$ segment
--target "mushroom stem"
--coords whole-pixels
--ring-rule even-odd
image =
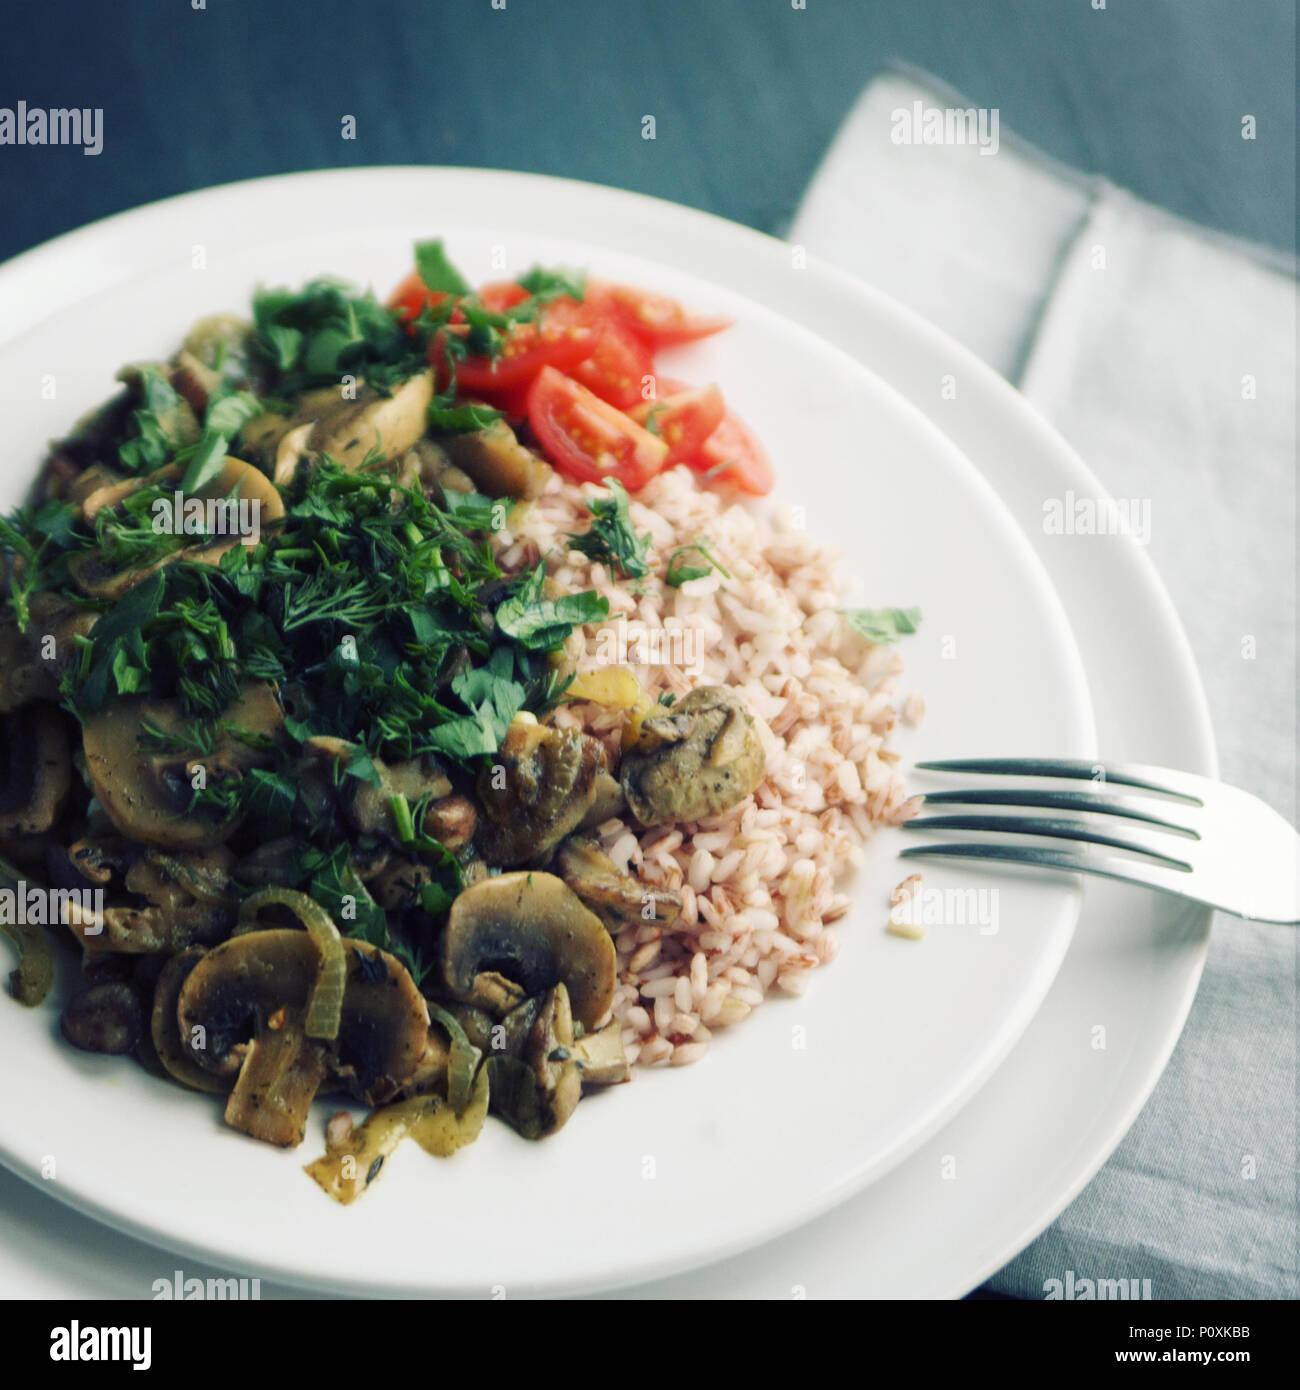
[[[226,1123],[253,1137],[283,1147],[296,1147],[303,1139],[310,1106],[327,1073],[326,1050],[306,1037],[300,1017],[289,1015],[279,1029],[265,1028],[253,1038],[224,1112]]]

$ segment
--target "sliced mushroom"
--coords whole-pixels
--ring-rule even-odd
[[[416,374],[398,385],[390,395],[358,382],[355,400],[341,400],[335,391],[331,408],[320,417],[309,438],[310,448],[351,472],[375,457],[395,459],[409,450],[425,432],[428,412],[434,393],[433,373],[432,369]]]
[[[195,1063],[218,1076],[238,1076],[227,1109],[227,1121],[237,1128],[285,1147],[300,1142],[311,1100],[328,1074],[368,1104],[382,1104],[412,1077],[425,1051],[429,1032],[429,1012],[411,976],[396,958],[366,943],[346,938],[347,972],[338,1037],[330,1043],[306,1038],[301,1023],[316,972],[319,951],[306,931],[271,928],[234,937],[203,956],[183,984],[177,1002],[178,1029],[183,1043]]]
[[[540,1139],[558,1131],[572,1114],[581,1097],[582,1078],[574,1051],[574,1022],[567,991],[560,983],[544,994],[520,1058],[497,1054],[486,1059],[490,1080],[490,1106],[525,1138]]]
[[[589,1030],[598,1026],[612,1005],[617,957],[609,932],[557,876],[540,872],[514,872],[492,877],[463,890],[452,904],[443,938],[442,966],[446,986],[455,998],[501,1017],[531,996],[540,994],[559,983],[566,984],[575,1017]]]
[[[115,880],[124,885],[125,876],[138,856],[139,849],[121,837],[87,837],[67,846],[52,846],[47,856],[47,867],[54,887],[82,890],[98,888],[107,889]]]
[[[132,855],[122,879],[125,891],[147,899],[149,906],[115,905],[92,914],[77,900],[63,900],[61,918],[85,948],[88,959],[114,954],[145,956],[181,952],[196,943],[210,945],[228,936],[234,921],[233,906],[228,897],[229,871],[234,858],[219,845],[202,853],[163,854],[155,850]],[[83,872],[87,869],[121,875],[121,859],[115,865],[84,863]]]
[[[629,1068],[623,1043],[621,1022],[614,1018],[602,1029],[578,1038],[574,1045],[574,1056],[584,1085],[612,1085],[621,1083],[628,1078]]]
[[[51,705],[33,704],[5,715],[0,723],[3,727],[3,747],[0,751],[0,836],[32,836],[48,831],[59,817],[71,787],[72,764],[71,743],[64,714]]]
[[[580,836],[573,836],[561,846],[555,861],[558,874],[583,902],[614,932],[629,924],[656,925],[665,929],[676,921],[681,912],[681,894],[673,890],[649,887],[622,871],[596,842]]]
[[[477,843],[489,864],[510,866],[542,861],[588,815],[596,795],[595,775],[606,766],[606,753],[599,741],[579,731],[540,725],[530,716],[514,719],[493,761],[480,772],[476,788],[485,815]]]
[[[520,1057],[536,1020],[542,995],[526,999],[501,1017],[476,1006],[458,1002],[445,1005],[461,1025],[470,1043],[486,1057],[501,1055]]]
[[[145,1010],[138,991],[123,980],[95,984],[73,996],[65,1006],[61,1021],[63,1037],[75,1047],[85,1051],[118,1055],[133,1051],[143,1036],[145,1025]]]
[[[289,429],[279,438],[275,453],[273,479],[278,486],[285,486],[292,481],[300,464],[309,458],[308,442],[316,426],[314,421],[310,421]]]
[[[740,698],[724,687],[705,686],[696,688],[664,712],[643,719],[635,746],[622,756],[621,783],[633,814],[644,826],[674,821],[694,821],[726,811],[757,789],[765,775],[765,755],[752,717]]]
[[[197,443],[201,434],[201,427],[194,409],[181,395],[170,388],[169,369],[160,363],[137,363],[124,366],[117,374],[117,380],[126,384],[134,400],[147,404],[156,427],[166,438],[173,449]]]
[[[29,601],[29,619],[26,631],[20,634],[14,614],[6,613],[0,620],[0,712],[6,712],[32,700],[58,701],[61,677],[80,657],[77,637],[89,635],[99,616],[97,612],[54,593],[44,592],[33,595]]]
[[[269,886],[293,887],[299,881],[303,844],[297,838],[290,836],[261,843],[239,862],[234,875],[240,884],[253,889]]]
[[[227,381],[245,386],[252,384],[249,348],[254,329],[247,321],[229,315],[216,315],[199,320],[192,328],[174,362],[171,373],[171,383],[201,419],[212,397]]]
[[[375,900],[384,911],[399,912],[410,911],[420,907],[422,902],[422,889],[434,879],[434,870],[429,866],[404,857],[392,857],[381,871],[369,882],[368,887]]]
[[[154,1001],[150,1020],[151,1036],[156,1054],[165,1071],[188,1087],[214,1093],[223,1093],[231,1089],[232,1079],[215,1075],[195,1063],[182,1043],[179,1031],[177,1008],[181,991],[191,972],[205,953],[203,947],[191,947],[171,957],[163,967],[155,986]]]
[[[206,502],[251,503],[256,512],[257,529],[244,535],[234,529],[173,550],[147,565],[119,569],[107,562],[101,552],[92,549],[77,553],[67,564],[76,586],[89,597],[114,601],[161,567],[180,561],[215,565],[238,544],[255,542],[263,528],[278,523],[285,516],[283,500],[274,484],[257,468],[243,460],[228,456],[220,471],[190,496]],[[182,476],[178,467],[170,466],[138,482],[144,484],[175,481],[178,486]]]
[[[93,522],[100,511],[116,506],[128,496],[150,484],[149,476],[124,476],[100,464],[95,464],[84,470],[69,488],[68,500],[77,506],[82,520],[88,523]]]
[[[199,319],[193,324],[184,341],[183,350],[209,368],[221,368],[225,376],[246,377],[247,359],[254,332],[254,324],[237,316],[226,314],[216,314]]]
[[[211,755],[201,758],[182,752],[150,752],[139,745],[147,725],[170,737],[182,733],[191,722],[177,701],[155,701],[141,696],[120,700],[84,722],[83,741],[87,770],[97,799],[122,835],[150,844],[196,847],[221,843],[237,829],[238,820],[216,818],[209,810],[190,807],[198,767],[209,784],[221,778],[237,778],[269,761],[267,753],[229,732],[230,726],[259,737],[275,737],[284,719],[271,685],[249,682],[223,713]]]
[[[499,419],[481,430],[443,436],[436,440],[455,466],[470,477],[480,492],[492,497],[509,497],[533,500],[541,495],[552,473],[550,466],[537,454],[520,443],[505,420]]]
[[[607,821],[623,814],[627,804],[620,781],[603,767],[596,771],[594,782],[594,794],[591,806],[577,828],[580,832],[594,830]]]
[[[392,807],[392,798],[403,795],[412,810],[422,799],[433,798],[433,805],[443,804],[452,791],[451,784],[440,764],[431,756],[406,762],[389,764],[377,758],[371,758],[379,785],[356,776],[344,779],[346,813],[353,826],[363,833],[381,836],[395,844],[401,844],[399,829]],[[473,822],[460,842],[465,843],[473,833]],[[449,827],[455,818],[453,814],[448,820]]]
[[[397,486],[410,490],[418,489],[431,499],[440,500],[449,492],[468,494],[476,490],[473,480],[460,468],[453,465],[449,456],[438,444],[428,439],[421,439],[399,459],[394,479]]]

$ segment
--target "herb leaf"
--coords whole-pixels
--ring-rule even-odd
[[[540,303],[545,303],[560,297],[569,297],[581,301],[586,297],[586,271],[558,268],[550,270],[537,266],[518,279],[518,284]]]
[[[544,562],[540,562],[515,595],[505,600],[495,611],[496,628],[528,651],[551,650],[563,644],[574,627],[597,621],[609,615],[609,601],[592,590],[549,599],[542,596],[545,573]]]
[[[444,407],[435,402],[429,409],[428,420],[430,428],[435,431],[462,433],[485,429],[502,417],[502,412],[480,404],[469,404],[457,407]]]
[[[725,578],[731,578],[730,574],[713,555],[702,536],[693,543],[674,550],[670,555],[664,581],[672,587],[678,587],[692,580],[705,577],[715,569]],[[704,563],[692,563],[683,558],[693,554],[699,556]]]
[[[590,529],[585,533],[568,535],[571,548],[616,568],[627,578],[643,579],[650,571],[648,552],[651,540],[650,532],[638,538],[632,527],[629,511],[629,497],[623,486],[615,478],[608,481],[609,497],[593,499],[590,505],[592,520]]]
[[[431,291],[457,295],[469,294],[470,287],[448,259],[441,238],[415,244],[415,257],[417,270],[426,288]]]
[[[921,609],[914,607],[909,609],[894,608],[872,609],[843,609],[839,610],[859,635],[869,642],[877,644],[894,643],[900,636],[915,633],[922,619]]]

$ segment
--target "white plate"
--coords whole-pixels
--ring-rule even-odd
[[[112,1060],[80,1056],[54,1041],[53,1015],[0,1010],[0,1041],[26,1058],[0,1118],[0,1148],[11,1167],[32,1176],[46,1154],[57,1157],[57,1194],[126,1230],[240,1268],[326,1287],[410,1292],[597,1289],[682,1269],[748,1246],[807,1219],[889,1168],[959,1108],[1006,1054],[1041,1002],[1068,944],[1079,896],[1068,880],[978,879],[998,890],[996,932],[973,923],[911,946],[881,932],[889,888],[901,873],[882,837],[855,887],[860,906],[843,930],[844,952],[802,1001],[769,1004],[694,1070],[656,1074],[586,1103],[560,1137],[528,1146],[498,1125],[453,1164],[403,1153],[357,1209],[330,1206],[297,1169],[306,1154],[274,1154],[222,1128],[210,1105]],[[811,532],[853,552],[861,602],[919,602],[927,613],[923,636],[909,644],[909,680],[926,692],[931,715],[908,752],[1049,752],[1088,757],[1094,748],[1086,686],[1064,615],[1041,566],[989,487],[935,427],[840,352],[735,293],[626,253],[644,229],[617,217],[588,241],[515,228],[536,220],[515,195],[528,180],[458,171],[363,171],[213,190],[108,221],[18,260],[0,272],[0,315],[27,328],[0,352],[11,460],[28,459],[103,393],[120,362],[167,351],[197,314],[243,305],[255,281],[296,283],[325,271],[388,286],[407,268],[412,239],[439,231],[472,280],[500,276],[496,247],[510,267],[541,261],[579,264],[664,289],[737,318],[734,331],[679,356],[673,373],[718,381],[770,445],[787,500],[805,507]],[[963,886],[959,876],[927,870],[928,886]],[[10,501],[24,480],[8,476]]]

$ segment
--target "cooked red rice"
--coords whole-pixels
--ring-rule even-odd
[[[724,815],[686,826],[641,828],[628,817],[602,824],[598,838],[614,860],[648,886],[671,887],[683,896],[682,916],[666,933],[653,923],[627,927],[616,937],[620,974],[614,1005],[631,1064],[688,1064],[703,1056],[714,1030],[742,1020],[773,990],[800,995],[813,968],[834,959],[838,944],[833,926],[851,902],[837,887],[877,824],[896,824],[915,812],[887,741],[897,718],[892,696],[902,663],[897,650],[865,644],[835,610],[845,601],[835,556],[780,514],[770,515],[699,488],[689,472],[681,467],[655,478],[630,506],[636,533],[651,532],[654,573],[639,588],[562,544],[565,534],[587,529],[589,498],[601,490],[553,478],[545,494],[500,537],[503,567],[513,571],[547,556],[549,570],[566,590],[594,588],[609,598],[610,619],[588,630],[580,671],[608,663],[611,635],[626,633],[628,652],[620,657],[650,692],[682,694],[700,683],[735,687],[756,719],[766,752],[766,778],[756,793]],[[731,578],[714,573],[674,589],[662,580],[671,552],[702,537]],[[561,708],[555,722],[583,727],[616,751],[625,716],[585,702]],[[664,649],[683,658],[677,665],[652,662]],[[635,640],[638,621],[648,635],[637,650]]]

